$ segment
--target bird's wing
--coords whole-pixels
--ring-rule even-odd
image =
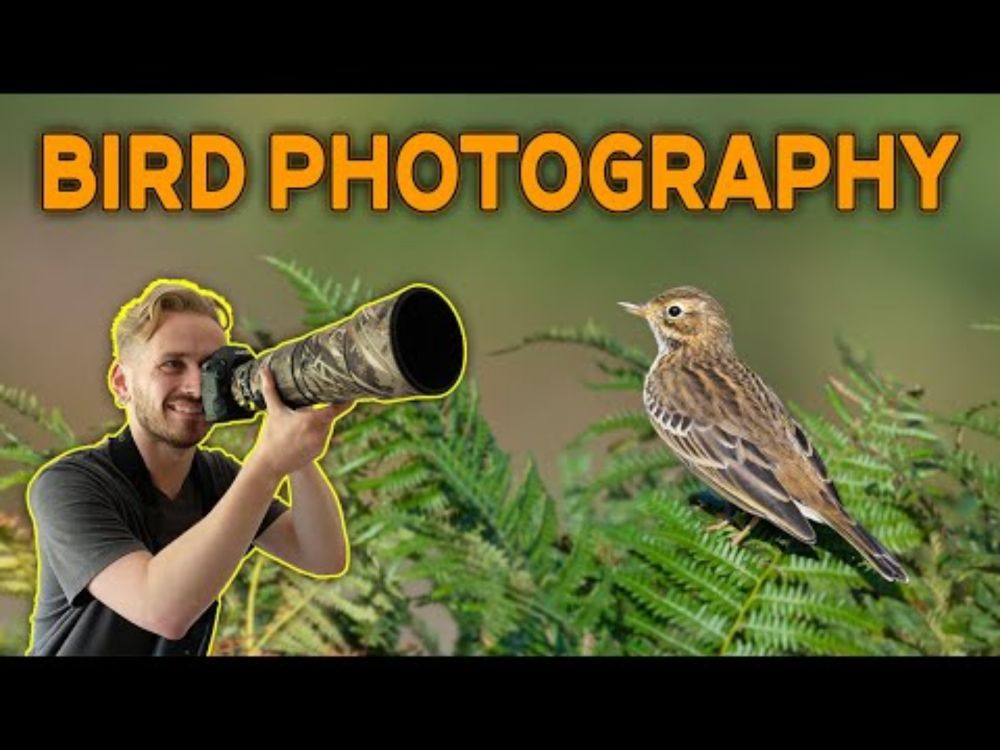
[[[732,416],[734,412],[718,401],[726,398],[727,393],[715,388],[696,367],[673,368],[665,388],[658,388],[654,377],[647,383],[646,408],[655,429],[671,450],[702,479],[739,507],[764,518],[798,539],[812,544],[816,538],[815,532],[796,505],[799,501],[779,479],[781,472],[778,457],[768,447],[774,433],[760,417],[737,419]]]
[[[812,504],[814,510],[823,516],[846,513],[837,489],[829,475],[823,460],[799,424],[789,417],[789,431],[793,438],[796,451],[801,460],[808,463],[818,490],[818,497],[814,496]]]
[[[830,519],[848,515],[836,487],[830,477],[824,461],[800,425],[791,417],[780,400],[758,375],[745,367],[745,372],[754,389],[760,394],[760,401],[766,404],[766,411],[771,427],[775,428],[782,455],[781,460],[776,462],[776,473],[780,481],[796,496],[796,500],[822,519],[826,523],[830,523]]]

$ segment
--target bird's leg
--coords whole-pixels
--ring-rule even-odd
[[[731,541],[734,546],[738,546],[761,520],[759,516],[754,516],[752,520],[739,532],[735,534],[731,537]]]
[[[704,527],[706,532],[714,532],[725,528],[731,525],[735,512],[732,504],[726,503],[723,513],[724,517],[722,520]]]

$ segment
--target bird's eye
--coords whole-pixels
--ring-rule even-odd
[[[668,314],[671,318],[675,318],[681,315],[682,311],[680,307],[676,305],[672,305],[668,310]]]

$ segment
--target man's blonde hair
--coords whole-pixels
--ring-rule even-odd
[[[200,287],[192,282],[180,279],[160,279],[148,285],[140,295],[124,304],[115,318],[111,330],[111,334],[114,358],[119,360],[138,343],[148,341],[161,325],[165,314],[171,312],[190,312],[211,318],[220,325],[228,341],[233,319],[231,306],[224,298],[214,292]]]

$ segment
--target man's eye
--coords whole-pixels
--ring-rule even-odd
[[[183,368],[183,363],[179,360],[169,360],[164,362],[162,366],[165,369],[169,369],[174,370]]]

